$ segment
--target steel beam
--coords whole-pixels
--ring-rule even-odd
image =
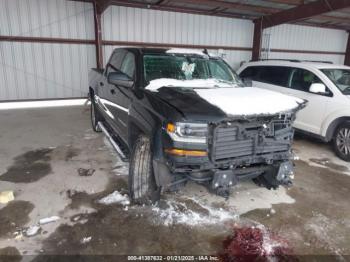
[[[95,0],[93,4],[94,8],[94,21],[95,37],[96,57],[96,65],[98,69],[102,69],[103,68],[103,64],[102,45],[102,38],[101,19],[101,15],[102,13],[98,2],[96,1]]]
[[[254,30],[253,41],[252,56],[252,60],[255,61],[259,60],[260,58],[261,47],[262,37],[263,28],[262,27],[262,19],[258,19],[254,21]]]
[[[282,24],[287,23],[295,22],[302,19],[306,19],[315,16],[334,11],[340,9],[350,7],[350,0],[317,0],[319,1],[312,2],[305,4],[289,9],[278,12],[264,17],[262,24],[262,28],[266,28]]]
[[[346,50],[344,64],[348,66],[350,66],[350,30],[348,33],[348,38]]]

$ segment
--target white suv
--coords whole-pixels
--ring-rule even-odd
[[[253,86],[280,92],[289,95],[308,100],[307,106],[302,110],[297,113],[297,117],[294,126],[297,130],[303,131],[316,136],[326,142],[333,141],[334,149],[335,153],[342,159],[346,161],[350,161],[350,67],[339,65],[328,64],[330,63],[272,60],[267,61],[262,61],[245,63],[238,71],[241,78],[246,82],[251,80]]]

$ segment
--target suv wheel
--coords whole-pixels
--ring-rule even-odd
[[[138,138],[135,144],[131,155],[129,171],[129,187],[130,197],[132,202],[138,204],[152,204],[160,199],[160,189],[161,188],[157,187],[154,175],[152,161],[153,156],[151,146],[150,139],[142,135],[138,137]]]
[[[102,132],[101,128],[99,127],[98,122],[102,120],[102,118],[100,112],[99,112],[93,99],[92,97],[91,102],[91,121],[92,127],[95,132]]]
[[[350,162],[350,123],[342,123],[337,129],[334,136],[333,143],[334,150],[337,156],[342,159],[346,161]]]

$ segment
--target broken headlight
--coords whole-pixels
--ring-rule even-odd
[[[206,143],[207,141],[208,125],[203,123],[191,123],[177,122],[179,123],[171,124],[173,123],[168,123],[166,127],[166,130],[169,135],[173,140],[178,142],[197,143]]]

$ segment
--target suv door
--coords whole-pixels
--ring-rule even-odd
[[[128,119],[129,109],[131,101],[132,95],[132,89],[124,86],[119,86],[111,84],[108,84],[110,95],[110,100],[113,104],[111,111],[114,117],[114,121],[117,129],[118,129],[118,135],[123,139],[126,144],[127,142],[128,128]],[[135,70],[136,66],[135,55],[131,52],[127,51],[124,56],[120,68],[117,69],[122,72],[135,82]]]
[[[295,128],[303,130],[316,134],[321,135],[321,127],[322,123],[328,103],[330,103],[333,95],[327,87],[327,94],[316,94],[309,91],[310,86],[314,83],[321,83],[326,85],[316,74],[308,70],[300,68],[292,68],[290,76],[288,82],[288,89],[287,93],[303,99],[305,99],[309,102],[305,108],[298,112],[296,120],[294,124]]]

